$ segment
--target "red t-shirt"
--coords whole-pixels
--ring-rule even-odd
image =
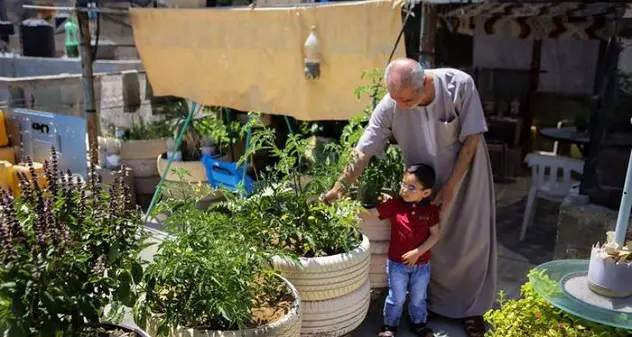
[[[388,219],[391,224],[391,239],[388,254],[389,259],[395,262],[403,263],[402,255],[422,245],[430,237],[430,227],[437,225],[439,222],[439,209],[428,202],[416,203],[418,204],[408,203],[399,199],[391,199],[377,206],[377,210],[381,219]],[[424,264],[429,262],[431,257],[430,250],[425,253],[417,260],[417,264]]]

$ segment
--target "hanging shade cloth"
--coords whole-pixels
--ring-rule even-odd
[[[154,94],[179,96],[210,106],[222,106],[244,111],[255,111],[292,116],[301,120],[344,120],[360,114],[370,103],[369,96],[359,100],[353,92],[358,86],[369,84],[368,79],[362,79],[363,72],[385,67],[387,61],[402,24],[400,3],[396,5],[391,1],[363,1],[321,5],[285,7],[228,9],[149,9],[130,8],[130,16],[136,45],[152,86]],[[321,73],[319,80],[305,79],[303,46],[314,24],[322,50]],[[400,43],[395,53],[396,57],[405,55],[404,43]]]
[[[478,24],[483,24],[485,34],[501,34],[523,39],[607,39],[611,37],[614,31],[616,18],[622,18],[629,5],[618,3],[587,3],[571,2],[549,3],[509,3],[488,2],[484,3],[468,5],[441,15],[441,24],[449,27],[452,31],[464,34],[473,35]],[[630,19],[621,19],[619,29],[629,24]]]

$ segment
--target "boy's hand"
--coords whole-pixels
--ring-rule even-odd
[[[404,261],[404,264],[410,266],[414,265],[418,262],[417,261],[422,254],[419,250],[420,249],[414,249],[410,251],[401,256]]]

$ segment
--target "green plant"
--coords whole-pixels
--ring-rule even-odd
[[[6,330],[8,336],[82,336],[101,321],[106,306],[110,305],[110,319],[121,319],[123,305],[132,306],[136,299],[136,286],[143,274],[139,254],[144,247],[144,238],[141,234],[142,223],[139,211],[129,209],[129,189],[119,177],[108,190],[104,189],[94,167],[90,167],[89,180],[84,184],[59,171],[56,154],[53,148],[51,162],[45,161],[45,187],[35,173],[33,163],[29,160],[30,176],[20,174],[21,196],[15,199],[6,191],[2,191],[0,222],[0,331]]]
[[[172,136],[172,131],[168,122],[164,120],[158,120],[150,122],[146,122],[141,119],[140,122],[134,123],[127,134],[123,139],[126,140],[143,140],[160,139],[167,138]]]
[[[204,212],[196,207],[197,202],[209,192],[199,188],[183,200],[172,200],[160,203],[156,209],[157,213],[166,212],[170,214],[165,223],[165,228],[170,235],[160,245],[154,260],[147,268],[144,281],[145,298],[135,306],[135,321],[144,326],[153,313],[158,321],[158,331],[160,335],[168,335],[168,329],[176,326],[214,330],[232,330],[256,327],[269,321],[278,315],[260,313],[287,309],[292,302],[290,291],[273,273],[269,266],[269,255],[258,247],[257,241],[261,235],[259,225],[240,222],[241,218],[232,217],[222,212]],[[271,310],[256,310],[264,307]]]
[[[490,337],[522,337],[526,336],[561,337],[620,337],[629,336],[629,331],[603,326],[568,314],[556,308],[536,293],[533,288],[532,283],[528,282],[521,287],[521,299],[511,300],[506,300],[502,292],[500,296],[500,308],[491,310],[485,314],[485,318],[492,326],[492,330],[484,336]],[[548,291],[559,291],[559,286],[542,271],[532,270],[529,275],[530,279],[535,279],[540,282],[551,284]]]
[[[334,182],[331,167],[335,162],[327,161],[315,163],[310,172],[313,178],[309,183],[303,185],[300,180],[302,168],[306,161],[306,150],[309,146],[309,138],[295,134],[289,136],[284,148],[277,147],[273,130],[261,127],[252,133],[252,141],[248,155],[260,150],[267,151],[277,162],[262,172],[262,179],[252,197],[239,199],[233,198],[228,204],[229,209],[234,217],[241,218],[242,223],[259,224],[261,233],[266,235],[259,235],[263,249],[279,250],[298,256],[311,257],[332,255],[350,251],[359,245],[361,239],[358,229],[358,216],[359,206],[357,202],[352,200],[342,200],[330,205],[318,201],[319,194]]]

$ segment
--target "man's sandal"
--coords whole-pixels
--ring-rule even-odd
[[[465,327],[466,332],[468,335],[468,337],[483,337],[486,331],[485,322],[482,316],[474,316],[468,317],[463,319],[463,323]]]
[[[424,324],[420,324],[416,325],[412,325],[411,330],[416,336],[421,337],[434,337],[434,331],[430,328],[428,327]]]

